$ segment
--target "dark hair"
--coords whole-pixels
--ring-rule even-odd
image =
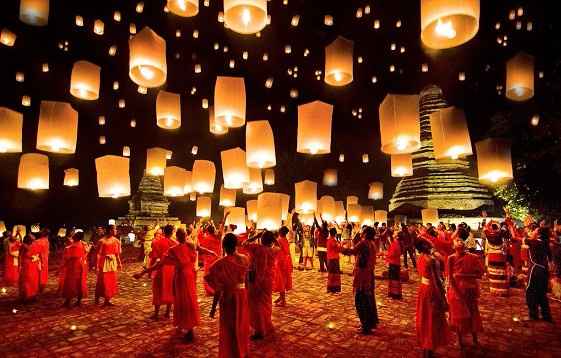
[[[465,228],[460,228],[458,232],[458,237],[459,235],[460,239],[464,241],[468,239],[469,237],[469,231]]]
[[[224,236],[222,243],[222,246],[224,250],[227,254],[231,254],[234,253],[237,245],[237,239],[236,235],[232,233],[229,233]]]
[[[371,227],[366,226],[363,230],[364,235],[367,240],[374,240],[375,236],[375,230]]]
[[[279,233],[281,236],[285,236],[289,233],[289,229],[285,226],[284,226],[279,229]]]
[[[543,227],[538,229],[538,234],[540,239],[547,243],[549,242],[550,234],[550,232],[548,228],[547,227]]]
[[[44,228],[39,232],[38,236],[41,237],[48,237],[50,234],[50,230],[48,228]]]
[[[329,235],[334,236],[334,238],[337,234],[337,230],[334,228],[330,228],[329,231]]]
[[[173,235],[174,226],[170,224],[168,224],[164,226],[163,231],[164,235],[168,237],[169,237]]]
[[[81,241],[83,240],[84,236],[84,232],[80,231],[77,232],[76,231],[72,237],[72,240],[76,242]]]
[[[176,238],[179,243],[185,243],[186,241],[186,231],[183,229],[181,228],[176,231]],[[166,225],[165,229],[166,228],[172,225]]]
[[[261,237],[261,241],[262,245],[267,246],[271,246],[273,243],[275,239],[273,233],[269,231],[264,231]]]
[[[456,229],[457,229],[455,224],[453,223],[452,222],[449,226],[449,229],[452,231],[456,231]]]
[[[32,243],[35,239],[35,237],[31,234],[27,234],[23,239],[23,243],[28,245]]]
[[[105,230],[105,234],[108,235],[110,234],[110,231],[116,228],[116,226],[112,224],[108,225],[107,225]]]
[[[429,254],[431,250],[432,246],[431,243],[424,239],[417,239],[416,241],[415,239],[414,245],[417,251],[421,253]]]
[[[437,237],[438,235],[435,228],[433,227],[435,226],[430,226],[428,230],[427,231],[428,234],[434,237]]]
[[[206,229],[208,233],[213,234],[215,233],[215,229],[213,225],[211,224],[209,224]]]

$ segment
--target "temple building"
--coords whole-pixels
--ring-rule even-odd
[[[473,172],[472,162],[468,159],[446,160],[435,160],[434,156],[430,122],[430,114],[435,111],[448,106],[439,87],[432,85],[422,90],[420,94],[420,114],[421,146],[419,150],[413,153],[413,176],[401,179],[397,185],[389,204],[389,210],[395,215],[406,215],[412,217],[419,217],[421,208],[435,208],[439,210],[440,217],[479,217],[482,210],[493,211],[494,205],[493,197],[489,190],[481,184]]]

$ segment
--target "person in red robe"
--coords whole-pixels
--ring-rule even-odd
[[[341,292],[341,273],[339,260],[339,256],[342,249],[341,245],[337,239],[337,231],[335,228],[329,229],[329,235],[327,239],[327,270],[328,274],[327,279],[327,293],[336,293]]]
[[[221,243],[220,239],[222,235],[220,231],[217,235],[214,225],[209,224],[203,232],[202,236],[199,240],[200,245],[204,248],[217,254],[217,256],[202,255],[205,276],[208,272],[208,270],[212,264],[221,254]],[[205,292],[207,296],[213,296],[214,292],[210,286],[204,281],[204,286]]]
[[[420,278],[420,283],[417,296],[416,313],[416,331],[419,344],[422,348],[424,357],[432,357],[433,353],[438,347],[447,345],[449,340],[450,333],[446,318],[447,303],[441,278],[439,272],[439,260],[431,255],[432,246],[430,242],[421,238],[415,242],[415,246],[420,255],[417,262],[417,268]]]
[[[35,240],[33,244],[39,247],[41,263],[41,270],[39,284],[39,289],[41,293],[46,286],[48,280],[49,260],[49,237],[50,231],[47,229],[43,229],[39,234],[37,239]]]
[[[60,284],[62,297],[65,299],[64,303],[64,307],[70,307],[71,300],[76,298],[76,306],[80,306],[81,300],[87,296],[88,252],[88,246],[82,241],[85,233],[78,231],[72,237],[72,243],[64,249],[63,256],[63,260],[61,266],[61,282]]]
[[[448,267],[447,271],[449,284],[448,291],[448,299],[450,310],[450,326],[457,332],[459,347],[463,349],[462,335],[468,333],[472,334],[474,346],[478,344],[478,332],[482,331],[482,323],[478,303],[480,292],[478,280],[483,276],[484,269],[480,259],[477,255],[466,252],[464,241],[460,239],[455,241],[455,253],[448,257]]]
[[[244,255],[238,253],[236,249],[238,239],[234,234],[230,233],[223,238],[223,249],[226,256],[215,261],[203,279],[212,287],[215,293],[215,301],[209,315],[213,318],[215,314],[216,299],[219,303],[220,314],[219,327],[219,358],[243,358],[248,356],[249,350],[249,334],[250,328],[247,291],[245,287],[245,280],[249,265],[249,259]]]
[[[273,285],[273,292],[279,292],[279,298],[275,301],[275,305],[283,307],[286,305],[286,291],[292,290],[292,261],[291,261],[289,245],[287,235],[289,231],[287,227],[284,226],[280,228],[277,240],[280,250],[277,255],[275,261],[275,265]]]
[[[41,267],[41,263],[40,256],[41,252],[39,246],[33,245],[34,239],[33,235],[29,234],[24,237],[22,245],[20,249],[20,258],[21,262],[19,278],[19,293],[21,301],[24,302],[34,301],[39,293],[39,283]]]
[[[390,238],[390,244],[385,258],[388,265],[388,296],[393,299],[402,299],[402,290],[400,274],[401,269],[400,260],[402,252],[401,247],[400,241],[397,237],[398,233]],[[404,226],[403,230],[408,229]]]
[[[118,292],[118,270],[122,268],[121,257],[121,246],[120,242],[116,237],[116,227],[110,224],[107,228],[105,237],[99,240],[98,245],[98,256],[97,279],[95,294],[95,303],[98,304],[101,297],[104,297],[104,306],[111,306],[114,304],[110,301]]]
[[[280,249],[271,247],[276,239],[271,231],[265,231],[243,242],[244,247],[249,254],[251,263],[248,278],[248,296],[250,320],[250,324],[254,331],[254,333],[250,338],[254,340],[260,340],[273,331],[273,326],[271,318],[272,312],[272,295],[273,287],[272,282],[273,280],[275,257]],[[252,243],[260,238],[262,244]]]
[[[174,301],[173,292],[173,287],[175,268],[173,265],[161,265],[160,268],[152,273],[152,291],[154,310],[153,319],[157,320],[159,316],[160,305],[166,305],[165,319],[170,317],[171,307]],[[157,239],[152,242],[152,248],[150,254],[149,267],[152,267],[162,260],[170,248],[178,244],[172,237],[174,233],[174,227],[171,225],[166,225],[163,229],[163,236]]]
[[[15,237],[10,235],[8,239],[5,248],[4,270],[3,285],[11,287],[17,287],[19,282],[20,260],[20,251],[21,243]]]

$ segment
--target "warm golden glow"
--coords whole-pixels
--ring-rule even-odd
[[[146,170],[146,174],[153,176],[160,176],[164,175],[164,173],[166,166],[166,156],[168,151],[165,149],[157,147],[147,149]]]
[[[167,0],[167,7],[171,13],[183,17],[191,17],[197,15],[199,11],[199,0]]]
[[[450,107],[441,109],[430,114],[431,131],[432,135],[435,159],[457,159],[461,157],[467,156],[472,154],[471,142],[468,129],[467,124],[463,110],[453,107]]]
[[[243,184],[249,182],[249,171],[246,165],[246,153],[240,147],[227,150],[221,152],[222,172],[223,173],[224,187],[228,189],[239,189],[243,188]]]
[[[464,44],[473,38],[477,33],[479,28],[480,6],[480,0],[421,0],[421,39],[424,45],[430,48],[437,49],[443,49],[455,47]]]
[[[299,182],[295,183],[295,208],[297,212],[304,214],[315,212],[317,208],[317,183],[309,180]]]
[[[43,154],[33,153],[28,153],[26,154],[22,154],[20,158],[18,173],[18,178],[17,187],[21,189],[36,190],[49,189],[49,160],[47,156]]]
[[[198,193],[212,193],[214,189],[216,173],[216,169],[214,163],[210,161],[206,160],[195,160],[192,170],[192,182],[193,190]]]
[[[161,128],[168,129],[178,129],[181,125],[181,100],[179,94],[163,91],[159,91],[157,96],[156,103],[156,108],[157,126]]]
[[[475,143],[476,149],[479,179],[482,182],[490,184],[498,184],[512,179],[513,175],[511,153],[511,146],[509,141],[493,138],[489,138]]]
[[[391,173],[392,177],[404,177],[413,175],[412,156],[409,154],[396,154],[391,156]]]
[[[315,101],[298,106],[297,153],[316,154],[326,154],[331,152],[331,133],[333,106],[320,101]]]
[[[406,95],[388,94],[379,106],[379,115],[381,138],[381,151],[387,154],[396,154],[411,153],[417,150],[420,146],[419,95]]]
[[[257,222],[256,229],[264,229],[272,231],[279,229],[282,223],[282,207],[281,198],[278,193],[274,193],[266,192],[258,195],[257,202]]]
[[[343,86],[353,82],[353,42],[342,37],[339,37],[325,48],[325,75],[324,79],[327,84],[334,86]]]
[[[165,40],[148,27],[145,28],[129,40],[129,50],[130,54],[129,63],[129,75],[132,81],[140,86],[148,88],[158,87],[162,85],[166,82],[167,74],[166,49],[166,44]]]
[[[21,0],[20,2],[19,17],[22,22],[29,25],[36,26],[45,26],[48,24],[49,12],[49,0]]]
[[[36,148],[39,150],[64,154],[71,154],[75,153],[77,140],[78,122],[78,112],[73,109],[69,103],[50,101],[41,101],[40,107],[39,122],[37,134],[37,141]]]
[[[98,191],[99,197],[106,197],[117,198],[130,195],[129,158],[112,155],[106,155],[95,160]]]
[[[214,113],[215,123],[224,127],[240,127],[245,125],[246,109],[246,98],[245,83],[243,77],[232,77],[218,76],[216,80],[214,92]]]
[[[196,209],[196,216],[201,218],[210,217],[211,215],[211,198],[206,196],[200,196],[197,198]]]
[[[256,121],[248,122],[246,126],[246,163],[249,168],[268,168],[276,166],[275,145],[272,129],[268,121],[263,120],[261,121]]]
[[[72,187],[80,185],[79,184],[79,170],[74,168],[70,168],[65,170],[64,171],[64,180],[63,185]]]
[[[165,167],[164,174],[164,195],[174,197],[181,196],[185,195],[186,170],[183,168],[175,166]]]
[[[23,118],[23,114],[4,107],[0,107],[0,153],[17,153],[22,151],[22,138]]]
[[[100,78],[100,74],[101,68],[93,63],[86,61],[76,61],[73,66],[71,76],[70,93],[75,97],[86,100],[96,100],[99,98]]]
[[[224,23],[225,27],[241,34],[252,34],[257,33],[267,26],[267,0],[224,0]]]
[[[506,89],[505,93],[507,98],[514,101],[526,101],[534,96],[534,57],[525,53],[519,53],[508,61],[506,67]]]

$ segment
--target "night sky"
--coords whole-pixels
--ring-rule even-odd
[[[206,97],[212,106],[214,83],[217,75],[244,76],[246,85],[247,121],[269,119],[274,131],[277,160],[275,185],[264,190],[294,194],[294,182],[307,179],[321,183],[324,168],[336,168],[339,172],[339,186],[332,188],[318,185],[318,196],[329,194],[340,200],[351,194],[359,195],[362,202],[385,210],[397,180],[390,177],[390,157],[381,153],[377,107],[388,92],[413,94],[430,84],[441,86],[448,103],[465,109],[472,141],[485,138],[492,116],[498,112],[512,113],[520,131],[530,131],[529,120],[550,97],[551,83],[558,76],[559,40],[555,40],[552,14],[548,20],[543,1],[481,1],[480,29],[476,37],[460,47],[439,51],[424,50],[420,40],[420,1],[409,0],[379,1],[327,1],[279,0],[269,1],[268,11],[272,19],[259,38],[254,35],[241,35],[227,29],[217,19],[223,1],[211,0],[208,8],[200,1],[199,15],[191,18],[182,18],[163,11],[165,0],[144,1],[143,13],[136,12],[136,1],[51,1],[49,23],[46,27],[30,26],[18,21],[19,0],[2,1],[0,24],[18,35],[14,47],[0,46],[0,105],[24,113],[23,153],[34,152],[40,100],[68,101],[79,113],[78,145],[75,155],[48,154],[50,162],[50,190],[34,192],[16,189],[19,154],[0,154],[0,219],[12,223],[95,223],[127,213],[127,199],[101,199],[97,197],[94,159],[105,154],[121,154],[123,145],[131,146],[131,190],[136,190],[145,166],[147,148],[159,146],[173,151],[173,158],[167,162],[191,170],[194,159],[207,159],[215,162],[217,170],[213,214],[223,213],[217,206],[219,189],[222,182],[220,151],[238,146],[245,149],[245,128],[231,129],[225,136],[213,136],[208,129],[208,110],[201,108],[201,100]],[[149,89],[146,95],[140,94],[128,75],[128,54],[129,25],[132,21],[138,30],[147,25],[167,41],[167,82],[161,88]],[[314,157],[296,153],[297,105],[318,99],[334,105],[331,154]],[[535,98],[522,104],[513,103],[497,92],[497,85],[505,85],[505,61],[522,50],[535,56]],[[324,47],[339,35],[354,41],[354,81],[346,87],[332,87],[317,79],[315,72],[324,69]],[[100,99],[96,101],[79,100],[68,93],[73,62],[84,59],[102,67]],[[158,89],[182,94],[182,127],[176,131],[156,127],[155,102]],[[172,199],[171,214],[185,220],[193,218],[195,205],[187,199]],[[367,201],[368,183],[376,180],[385,182],[384,201]],[[71,167],[80,169],[80,187],[72,188],[62,186],[64,169]],[[105,31],[101,37],[92,32],[95,19],[104,21]],[[524,14],[513,21],[508,19],[509,11],[524,8]],[[32,96],[31,108],[20,105],[22,95]],[[356,10],[370,5],[371,12],[357,19]],[[238,191],[237,207],[252,198]],[[25,83],[15,82],[16,71],[25,72]],[[334,26],[324,26],[325,14],[333,15]],[[114,10],[120,10],[122,17],[120,24],[113,20]],[[75,26],[75,15],[83,16],[84,27]],[[112,44],[118,47],[116,56],[110,57],[107,52]],[[291,17],[300,15],[299,26],[291,27]],[[507,46],[499,45],[496,38],[507,35]],[[265,80],[274,77],[273,88],[265,89]],[[364,153],[370,154],[370,162],[364,165],[360,159]],[[107,118],[105,126],[97,125],[100,114]],[[126,99],[126,109],[118,109],[117,101]],[[290,89],[298,90],[299,98],[290,98]],[[42,63],[49,63],[49,73],[42,73]],[[200,148],[196,157],[191,154],[193,144]],[[202,66],[202,73],[194,73],[195,63]],[[426,74],[420,70],[424,62],[430,67]],[[288,74],[297,65],[297,79]],[[119,81],[119,91],[112,90],[113,81]],[[98,141],[102,134],[108,142],[102,146]],[[345,154],[345,163],[338,162],[339,153]],[[136,119],[137,128],[130,128],[130,119]],[[460,71],[465,73],[465,81],[458,81]],[[522,30],[516,30],[516,21],[522,21]],[[285,45],[291,45],[291,54],[285,54]],[[380,20],[380,29],[374,29],[373,22]],[[533,25],[532,31],[525,30],[529,20]],[[241,58],[244,51],[249,53],[248,61]],[[361,107],[362,118],[353,115]],[[397,51],[390,50],[392,42],[396,44]],[[233,58],[236,68],[228,68]],[[59,48],[67,42],[68,51]],[[264,53],[268,53],[268,62],[262,59]],[[388,71],[392,63],[397,71]]]

